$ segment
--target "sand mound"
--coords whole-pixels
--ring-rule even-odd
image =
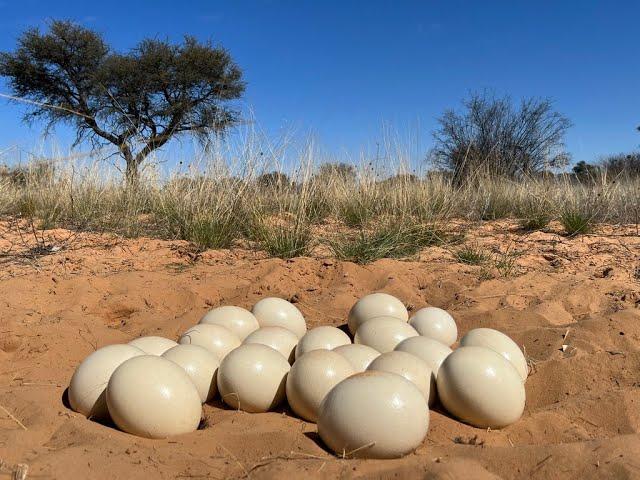
[[[523,236],[502,222],[485,226],[470,233],[484,247],[500,251],[513,244],[521,251],[517,259],[517,275],[506,278],[455,262],[447,249],[427,249],[416,262],[383,260],[364,266],[320,258],[304,258],[284,261],[249,252],[206,252],[194,263],[182,243],[146,239],[103,242],[97,235],[81,235],[74,249],[56,252],[33,263],[4,265],[0,284],[0,457],[3,474],[19,463],[29,465],[29,478],[303,478],[567,478],[640,477],[640,279],[635,275],[640,259],[640,240],[627,229],[606,229],[601,234],[571,240],[547,232]],[[499,328],[525,347],[532,371],[526,386],[527,404],[523,420],[501,431],[479,430],[453,420],[437,408],[432,412],[430,434],[416,453],[399,460],[340,460],[327,453],[312,425],[298,419],[287,409],[255,415],[229,410],[219,404],[205,405],[205,428],[191,434],[167,440],[154,441],[130,436],[110,426],[88,421],[65,406],[64,392],[76,365],[96,347],[129,340],[142,334],[175,337],[213,306],[230,303],[249,308],[260,296],[277,295],[295,301],[310,325],[344,325],[349,308],[358,297],[375,290],[397,295],[413,310],[429,304],[450,310],[458,321],[460,335],[473,327]]]

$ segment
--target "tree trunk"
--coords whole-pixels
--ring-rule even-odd
[[[139,174],[138,165],[133,159],[126,161],[125,184],[128,189],[136,189],[139,185]]]
[[[119,147],[121,153],[124,158],[126,164],[125,177],[125,185],[127,189],[134,189],[138,187],[139,183],[139,171],[138,169],[139,163],[132,153],[130,148],[126,143],[122,143]]]
[[[124,141],[119,147],[120,151],[125,160],[126,164],[125,182],[128,188],[138,188],[140,179],[139,176],[139,167],[152,152],[161,147],[168,141],[171,135],[167,135],[163,136],[155,136],[147,140],[145,147],[134,156],[128,144]]]

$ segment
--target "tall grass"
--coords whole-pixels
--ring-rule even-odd
[[[164,173],[154,170],[144,176],[135,190],[125,189],[117,172],[105,163],[90,161],[61,161],[45,165],[41,162],[0,169],[0,217],[30,221],[38,229],[61,227],[82,231],[112,232],[121,235],[187,240],[201,250],[238,246],[257,249],[282,258],[310,255],[319,244],[339,258],[364,264],[379,258],[405,258],[415,256],[421,249],[446,242],[452,220],[482,221],[515,218],[524,230],[547,229],[552,221],[559,221],[567,235],[583,235],[602,222],[637,224],[640,219],[640,179],[609,179],[604,175],[583,184],[570,176],[553,176],[515,181],[480,176],[465,185],[456,185],[446,175],[432,172],[409,172],[401,155],[396,163],[385,160],[384,165],[372,165],[366,162],[352,175],[333,175],[330,169],[318,170],[322,160],[311,143],[296,151],[285,144],[273,146],[251,138],[234,148],[214,146],[203,157],[194,159],[189,168]],[[471,252],[461,249],[456,251],[461,262],[477,263],[479,259]]]
[[[250,220],[247,224],[246,236],[256,242],[259,247],[271,255],[282,258],[289,258],[308,255],[314,244],[312,229],[314,222],[322,221],[323,216],[321,212],[323,199],[316,196],[317,184],[311,181],[313,170],[310,161],[312,157],[312,145],[305,153],[305,158],[287,181],[264,185],[259,182],[252,187],[250,197],[245,199],[245,209],[250,212]]]

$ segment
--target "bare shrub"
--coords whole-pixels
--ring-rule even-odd
[[[601,167],[605,169],[607,173],[610,177],[621,177],[623,176],[631,178],[636,178],[640,177],[640,152],[633,152],[628,154],[618,154],[609,156],[602,159],[600,163]]]
[[[563,151],[563,138],[571,124],[567,118],[554,110],[552,102],[547,99],[524,98],[516,108],[509,97],[496,98],[486,93],[476,93],[464,100],[462,114],[448,109],[439,119],[439,129],[434,133],[435,145],[431,153],[431,159],[436,166],[452,173],[457,183],[479,175],[500,176],[519,178],[537,173],[548,167],[566,163],[567,156]]]

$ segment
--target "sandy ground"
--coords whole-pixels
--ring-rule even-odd
[[[571,239],[552,233],[520,234],[508,221],[469,228],[468,239],[496,253],[517,253],[516,268],[506,279],[494,270],[457,263],[447,249],[430,248],[413,261],[382,260],[364,267],[320,257],[283,261],[247,251],[216,251],[194,256],[185,243],[146,239],[125,240],[85,234],[70,238],[67,231],[48,232],[48,245],[65,247],[35,261],[12,256],[21,251],[20,241],[6,233],[0,241],[0,251],[13,247],[0,269],[0,478],[8,478],[16,464],[28,465],[28,478],[86,479],[91,478],[216,478],[640,478],[640,240],[634,227],[603,227],[598,234]],[[309,326],[344,324],[350,307],[358,297],[373,291],[386,291],[399,297],[413,310],[429,304],[449,309],[457,319],[461,334],[479,325],[501,329],[524,346],[533,370],[526,384],[527,404],[522,420],[500,431],[476,429],[454,420],[437,408],[432,411],[429,435],[416,452],[398,460],[342,460],[330,455],[317,437],[315,425],[297,419],[286,407],[266,414],[249,414],[226,409],[219,404],[204,406],[205,428],[191,434],[166,440],[145,440],[88,420],[65,406],[64,392],[76,365],[96,347],[126,341],[146,333],[175,338],[211,307],[229,303],[249,307],[262,296],[277,295],[294,301],[306,316]]]

